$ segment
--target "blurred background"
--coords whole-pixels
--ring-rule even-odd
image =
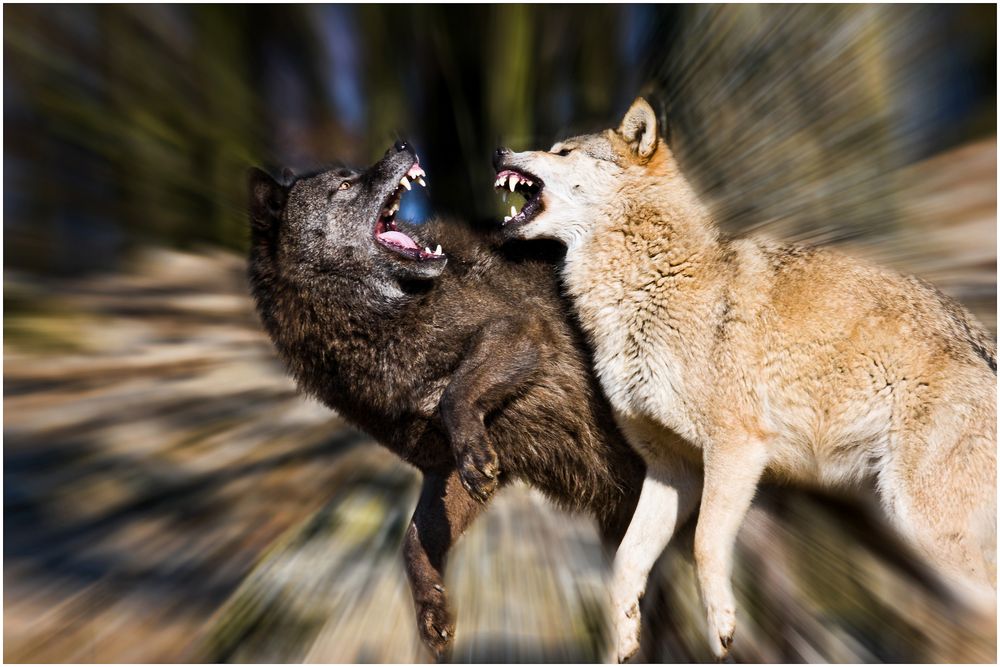
[[[415,143],[430,186],[405,198],[403,216],[454,215],[482,224],[500,215],[488,158],[494,146],[545,147],[559,137],[614,125],[637,93],[649,94],[665,112],[673,148],[727,230],[838,247],[933,281],[996,332],[996,6],[972,6],[519,6],[18,6],[4,6],[4,657],[7,662],[87,661],[423,661],[399,553],[400,538],[416,500],[417,474],[322,407],[300,396],[285,376],[253,314],[244,277],[246,170],[250,164],[301,171],[336,162],[365,166],[401,136]],[[812,493],[764,489],[741,532],[735,582],[741,612],[735,658],[749,661],[996,662],[996,625],[968,616],[866,506]],[[447,576],[458,620],[456,661],[594,661],[607,647],[604,589],[609,568],[589,519],[562,514],[528,488],[507,489],[453,552]],[[685,536],[659,562],[647,605],[643,658],[662,662],[709,659]]]

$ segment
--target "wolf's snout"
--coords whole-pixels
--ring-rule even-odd
[[[499,171],[503,164],[503,162],[510,153],[509,149],[502,147],[498,147],[494,152],[492,162],[495,170]]]

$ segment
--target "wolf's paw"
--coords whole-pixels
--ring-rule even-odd
[[[618,611],[616,619],[617,657],[617,663],[626,663],[637,653],[640,647],[640,637],[641,619],[638,600]]]
[[[727,604],[708,608],[708,636],[711,648],[717,660],[722,661],[728,657],[735,631],[735,604]]]
[[[459,462],[458,470],[462,484],[471,497],[483,503],[487,502],[497,490],[498,485],[499,467],[496,454],[491,447],[476,447],[466,449]]]
[[[454,624],[445,606],[436,602],[420,604],[417,616],[418,629],[423,642],[434,656],[436,660],[440,662],[448,659],[454,636]]]

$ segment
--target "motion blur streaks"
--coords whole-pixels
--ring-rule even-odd
[[[254,557],[304,511],[323,502],[338,471],[329,463],[361,437],[343,428],[332,414],[299,398],[272,358],[266,339],[257,331],[243,286],[241,261],[228,255],[192,256],[152,250],[135,258],[142,272],[61,283],[30,281],[9,272],[5,277],[5,300],[24,302],[27,312],[5,323],[4,505],[5,657],[13,660],[80,661],[177,659],[199,621],[227,598]]]
[[[6,297],[29,304],[5,332],[5,660],[11,661],[423,661],[398,548],[419,488],[416,473],[293,389],[257,326],[244,290],[242,260],[225,253],[190,254],[159,250],[139,254],[131,266],[110,276],[39,282],[8,271]],[[737,652],[746,660],[991,660],[996,639],[951,604],[920,564],[862,509],[803,493],[765,491],[742,532],[735,583],[748,619]],[[609,570],[591,522],[564,514],[524,487],[506,490],[452,553],[447,580],[459,620],[456,661],[592,661],[607,650],[605,583]],[[647,657],[660,660],[707,660],[691,563],[689,534],[662,560],[650,598]]]
[[[417,221],[439,211],[485,224],[499,216],[488,156],[496,145],[546,147],[559,137],[613,125],[637,93],[650,95],[667,114],[671,144],[727,230],[833,246],[932,281],[996,332],[996,6],[526,6],[16,6],[4,7],[4,657],[7,662],[120,661],[423,661],[398,547],[417,496],[418,474],[293,387],[253,314],[245,278],[245,173],[250,164],[302,171],[336,161],[366,165],[402,136],[416,145],[431,186],[406,198]],[[866,505],[788,489],[763,489],[741,532],[734,577],[741,618],[735,658],[746,661],[995,662],[997,628],[965,613]],[[517,485],[505,491],[451,553],[447,581],[457,620],[456,661],[596,661],[608,656],[607,559],[588,519],[559,512],[534,491]],[[663,661],[709,660],[690,559],[690,528],[658,563],[646,602],[644,659]]]

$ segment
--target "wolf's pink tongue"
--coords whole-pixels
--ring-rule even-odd
[[[396,231],[390,231],[379,234],[379,238],[383,239],[390,242],[408,249],[418,249],[417,245],[410,237],[403,233]]]

